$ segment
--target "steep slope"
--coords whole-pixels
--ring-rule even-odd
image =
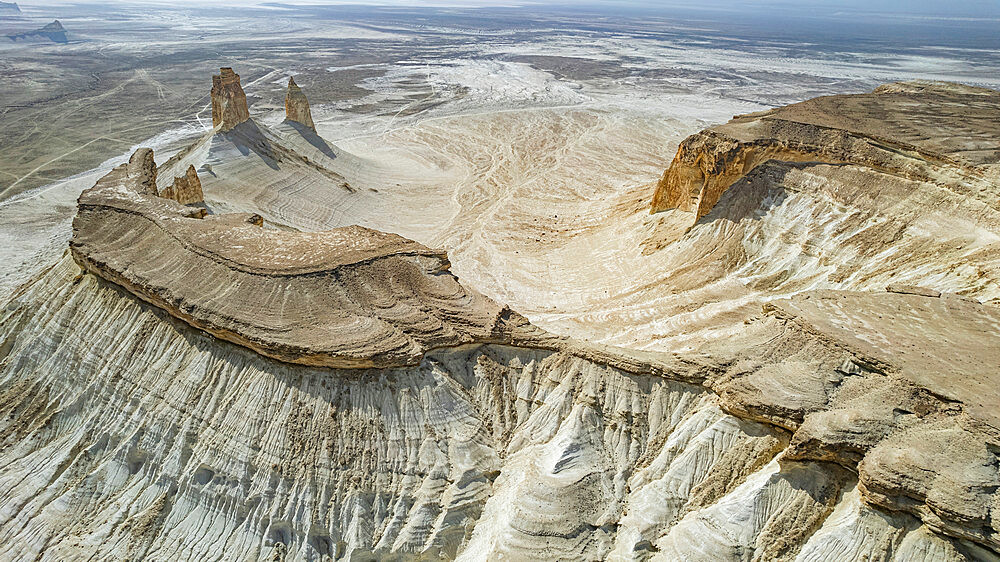
[[[490,345],[430,352],[419,367],[355,372],[311,368],[276,362],[198,331],[78,267],[67,257],[22,291],[4,313],[0,336],[4,449],[0,459],[0,559],[77,557],[257,560],[399,555],[538,558],[694,559],[737,560],[752,552],[754,559],[863,559],[867,552],[892,560],[989,560],[997,557],[967,540],[990,541],[966,532],[940,535],[940,520],[922,521],[904,512],[882,512],[869,504],[873,482],[856,483],[850,471],[834,463],[810,460],[783,428],[726,414],[738,393],[723,391],[724,401],[698,382],[717,369],[666,357],[654,371],[643,357],[609,363],[598,356]],[[812,344],[814,372],[833,374],[831,358],[843,359],[842,349]],[[752,350],[759,363],[787,365],[801,347],[789,344],[765,357]],[[951,466],[975,466],[975,459],[950,458]],[[801,343],[814,336],[793,329],[789,336]],[[938,459],[916,459],[917,467],[934,468]],[[773,318],[756,333],[774,333]]]

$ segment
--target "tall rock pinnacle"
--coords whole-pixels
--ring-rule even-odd
[[[220,69],[220,75],[213,75],[213,84],[211,92],[213,126],[220,127],[222,133],[230,130],[237,125],[249,119],[249,114],[245,92],[241,87],[239,75],[235,74],[232,68],[225,67]]]
[[[285,101],[286,115],[286,120],[297,122],[302,124],[315,131],[315,126],[311,116],[311,113],[308,101],[305,95],[295,82],[294,78],[290,77]]]

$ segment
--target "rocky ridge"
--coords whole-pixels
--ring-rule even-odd
[[[994,120],[1000,109],[1000,93],[992,90],[950,84],[911,82],[883,86],[866,95],[842,95],[822,97],[767,111],[737,116],[731,122],[707,129],[684,140],[656,188],[651,205],[652,213],[675,208],[693,214],[695,221],[709,213],[729,186],[767,160],[857,165],[907,179],[935,183],[979,199],[985,183],[996,182],[1000,174],[996,156],[999,147]]]
[[[81,195],[70,248],[78,264],[198,328],[284,362],[340,368],[382,368],[417,364],[429,349],[487,342],[508,343],[532,338],[529,331],[520,332],[526,321],[481,295],[465,290],[448,271],[449,263],[445,253],[393,235],[359,227],[347,227],[324,232],[302,233],[264,229],[260,215],[240,214],[206,215],[203,208],[184,206],[156,195],[154,158],[150,149],[139,149],[128,162],[112,171]],[[169,195],[180,196],[185,192],[173,190]]]
[[[996,407],[1000,400],[994,381],[1000,361],[1000,346],[996,346],[1000,325],[1000,309],[953,295],[936,296],[918,288],[904,288],[904,292],[866,293],[842,291],[814,291],[768,304],[762,317],[751,323],[737,341],[708,345],[701,351],[719,359],[738,349],[724,375],[710,382],[726,412],[781,427],[793,432],[784,459],[834,462],[858,474],[861,497],[867,504],[895,512],[908,511],[939,532],[975,541],[1000,552],[1000,469],[1000,419]]]

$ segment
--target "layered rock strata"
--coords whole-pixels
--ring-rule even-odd
[[[70,246],[75,260],[84,268],[118,285],[199,329],[285,362],[343,368],[388,367],[417,364],[429,349],[485,342],[509,343],[532,337],[524,319],[476,292],[467,291],[450,272],[446,254],[398,236],[356,226],[312,233],[262,229],[260,216],[247,214],[205,215],[203,211],[149,193],[148,184],[155,185],[151,151],[142,149],[126,164],[115,169],[81,195]]]
[[[715,209],[681,243],[693,258],[659,285],[707,287],[739,268],[742,308],[728,308],[722,337],[702,337],[678,354],[599,348],[538,332],[514,313],[461,286],[447,268],[447,255],[403,238],[357,227],[310,233],[264,229],[260,214],[205,215],[224,204],[221,189],[208,207],[187,207],[157,195],[155,184],[189,169],[196,147],[176,154],[158,174],[151,151],[141,151],[80,196],[70,253],[30,279],[0,309],[0,560],[70,559],[271,560],[387,559],[832,560],[946,561],[997,560],[998,458],[997,309],[948,291],[993,295],[997,219],[995,190],[959,198],[954,191],[863,166],[765,162],[725,191]],[[270,160],[288,171],[304,161],[252,121],[203,141],[257,148],[252,158],[235,149],[211,156],[220,173]],[[846,277],[878,292],[814,290]],[[259,168],[237,179],[260,182]],[[760,228],[766,214],[777,229]],[[796,267],[818,276],[796,278]]]
[[[719,200],[723,192],[738,179],[768,160],[858,165],[907,179],[936,183],[973,197],[979,197],[980,185],[998,179],[997,156],[1000,145],[995,125],[1000,119],[1000,92],[953,84],[912,82],[885,85],[868,94],[821,97],[768,111],[738,116],[728,123],[711,128],[686,138],[657,186],[651,206],[652,212],[676,209],[693,213],[696,219],[706,215]]]
[[[213,124],[220,132],[226,132],[238,125],[250,119],[246,95],[240,83],[240,78],[231,68],[225,67],[220,69],[220,75],[213,75],[213,83],[211,91],[211,97]]]
[[[185,205],[200,203],[204,202],[204,196],[200,179],[193,165],[189,165],[184,175],[174,178],[172,185],[160,191],[159,196],[165,198],[174,200]]]
[[[285,101],[286,119],[289,121],[297,122],[315,131],[315,126],[311,114],[310,106],[306,97],[299,86],[295,82],[293,77],[289,77],[288,86]]]
[[[722,360],[730,349],[739,349],[725,374],[709,383],[721,398],[722,407],[734,415],[771,424],[793,432],[784,459],[833,462],[857,473],[862,501],[893,512],[909,512],[939,532],[978,543],[1000,552],[1000,412],[996,378],[1000,362],[1000,309],[960,297],[910,289],[906,292],[867,293],[817,290],[765,305],[765,313],[737,340],[708,346],[702,351]]]
[[[802,371],[805,363],[821,374],[877,384],[897,379],[861,372],[868,364],[832,339],[818,338],[788,316],[769,315],[751,323],[750,335],[761,338],[724,369],[676,360],[650,371],[645,358],[619,354],[631,368],[624,369],[591,355],[490,344],[430,351],[419,366],[368,371],[323,369],[278,362],[195,329],[64,259],[27,285],[0,312],[0,498],[0,558],[54,560],[85,556],[97,559],[248,560],[304,560],[436,557],[465,559],[756,560],[929,560],[950,562],[999,559],[980,542],[940,533],[940,527],[909,515],[917,500],[900,512],[875,507],[865,459],[859,483],[848,462],[797,458],[803,431],[824,406],[813,397],[753,421],[726,413],[711,388],[719,387],[725,409],[749,412],[761,396],[735,389],[741,378]],[[948,451],[950,458],[898,455],[914,465],[887,465],[928,482],[927,501],[947,503],[968,481],[987,486],[974,459]],[[779,403],[812,388],[791,375],[786,385],[767,388],[763,398]],[[932,394],[893,404],[938,422]],[[850,394],[832,394],[831,405],[849,405]],[[793,408],[803,412],[804,422],[794,422]]]

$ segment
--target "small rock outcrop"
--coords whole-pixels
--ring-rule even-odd
[[[295,82],[293,77],[289,78],[287,93],[285,100],[286,120],[296,122],[306,126],[315,131],[315,126],[311,114],[309,103],[306,96]]]
[[[157,168],[155,163],[153,150],[149,148],[139,148],[132,155],[124,168],[125,181],[132,185],[135,191],[142,194],[155,196],[158,193],[156,184],[157,176]]]
[[[995,122],[1000,116],[1000,95],[997,91],[954,84],[923,82],[908,82],[885,85],[867,94],[826,96],[779,108],[735,117],[728,123],[707,129],[685,139],[657,186],[651,206],[651,213],[674,209],[695,213],[695,220],[709,213],[728,187],[768,160],[856,165],[907,179],[935,183],[974,196],[978,190],[967,186],[996,178],[994,156],[1000,145],[995,135]]]
[[[204,196],[200,179],[193,165],[189,165],[185,175],[179,177],[175,177],[172,185],[164,189],[159,193],[160,197],[171,199],[185,205],[200,203],[204,201]]]
[[[211,95],[213,126],[219,128],[220,132],[225,132],[250,119],[246,95],[240,83],[240,77],[230,67],[222,67],[219,75],[214,75]]]
[[[21,40],[40,40],[47,39],[57,43],[68,43],[68,37],[65,29],[58,20],[54,20],[53,22],[35,30],[21,33],[11,34],[7,37],[15,42]],[[19,13],[20,11],[15,4],[17,11],[12,13]]]

